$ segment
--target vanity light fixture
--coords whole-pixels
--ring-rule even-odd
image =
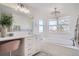
[[[31,11],[27,8],[21,3],[17,3],[16,6],[17,4],[16,10],[18,10],[27,14],[31,13],[29,12]]]

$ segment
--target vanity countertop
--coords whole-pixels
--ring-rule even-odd
[[[12,33],[14,35],[12,36],[0,37],[0,41],[4,41],[16,39],[20,39],[25,38],[29,36],[31,35],[29,35],[25,32],[10,32],[7,34]]]

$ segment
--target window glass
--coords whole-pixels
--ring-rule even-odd
[[[55,26],[49,26],[49,31],[56,31],[57,29],[57,27]]]
[[[39,32],[43,32],[43,26],[39,26]]]
[[[43,25],[43,23],[44,25],[43,20],[39,20],[39,25]]]
[[[57,29],[57,21],[55,20],[49,20],[48,24],[49,26],[49,32],[54,31],[58,30]]]
[[[44,24],[43,20],[39,20],[39,32],[43,32],[44,30]]]
[[[69,19],[61,19],[60,21],[59,19],[59,24],[63,25],[64,24],[69,24]]]
[[[69,31],[69,25],[70,17],[61,17],[63,18],[59,18],[58,21],[54,19],[52,19],[48,20],[48,24],[49,32],[52,31]]]
[[[50,19],[49,23],[49,27],[51,25],[57,25],[57,21],[51,21]]]
[[[63,30],[65,31],[69,31],[69,26],[65,25],[62,25]]]

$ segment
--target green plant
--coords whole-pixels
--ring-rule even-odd
[[[5,27],[10,27],[12,24],[12,15],[4,14],[6,13],[1,13],[0,20],[0,24],[2,27],[7,26]]]

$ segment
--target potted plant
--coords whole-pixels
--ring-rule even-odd
[[[6,13],[1,13],[0,20],[1,32],[1,37],[5,37],[6,33],[6,29],[10,27],[12,24],[12,15],[4,14]]]

